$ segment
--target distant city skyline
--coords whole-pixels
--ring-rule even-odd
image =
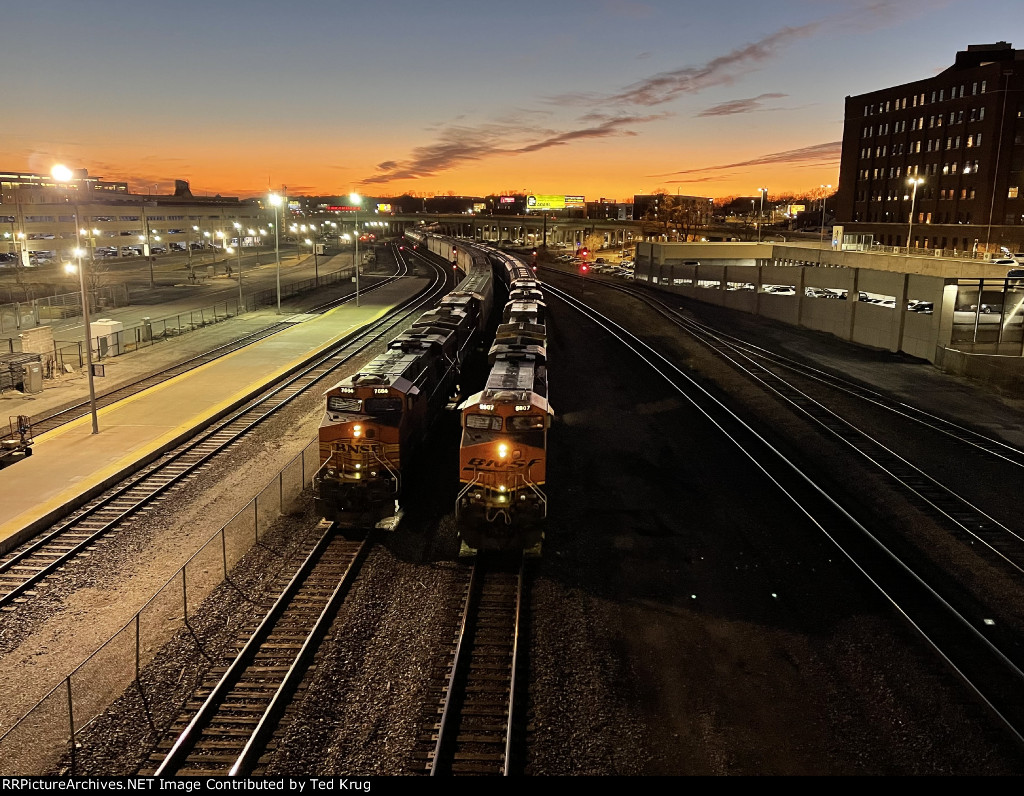
[[[932,76],[952,64],[956,53],[970,45],[1012,40],[1021,19],[1018,0],[833,0],[691,4],[665,0],[544,3],[528,0],[509,6],[440,0],[427,7],[407,0],[352,5],[316,0],[284,5],[266,0],[221,0],[217,3],[41,0],[5,9],[7,80],[0,167],[45,173],[57,162],[104,179],[127,181],[133,192],[172,192],[174,179],[188,180],[195,195],[256,196],[285,186],[291,195],[404,194],[568,193],[617,202],[656,192],[711,196],[807,194],[825,183],[837,188],[845,97]]]

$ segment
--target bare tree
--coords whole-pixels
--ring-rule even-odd
[[[584,245],[588,252],[596,252],[604,245],[604,235],[594,232],[589,233],[584,240]]]

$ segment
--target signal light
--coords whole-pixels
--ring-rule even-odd
[[[586,273],[588,269],[587,265],[586,264],[582,264],[584,265],[581,265],[581,272]]]

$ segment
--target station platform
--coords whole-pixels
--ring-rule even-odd
[[[246,402],[269,385],[358,328],[377,319],[423,287],[421,279],[403,279],[362,297],[360,308],[350,303],[319,315],[294,315],[294,325],[258,342],[175,377],[117,403],[97,410],[99,434],[92,434],[92,419],[89,414],[43,435],[34,442],[32,455],[0,472],[0,553],[6,552],[132,472],[188,438],[196,426],[203,426]],[[5,407],[12,414],[22,411],[13,405]]]

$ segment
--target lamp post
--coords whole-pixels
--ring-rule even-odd
[[[355,247],[354,252],[356,284],[356,306],[360,307],[360,296],[359,275],[360,271],[359,250],[358,210],[361,205],[362,199],[358,193],[354,192],[350,194],[350,200],[355,207]]]
[[[242,282],[242,263],[241,259],[242,239],[242,235],[243,231],[242,226],[239,222],[234,222],[233,225],[236,229],[237,241],[237,262],[238,274],[239,310],[241,311],[243,301]]]
[[[911,204],[911,208],[908,223],[907,255],[909,255],[911,246],[911,236],[912,232],[914,211],[916,199],[916,191],[918,186],[924,182],[924,179],[919,177],[908,178],[908,185],[912,185]]]
[[[259,229],[249,229],[249,234],[256,241],[255,248],[255,255],[256,265],[260,266],[260,247],[262,244],[262,236],[266,234],[266,230],[261,228]],[[257,239],[257,231],[259,235]]]
[[[823,241],[825,217],[825,204],[827,193],[832,187],[831,183],[827,185],[820,185],[820,189],[822,192],[821,223],[819,239],[819,248],[823,246]]]
[[[192,235],[188,242],[188,266],[190,278],[194,279],[193,252],[194,245],[193,244]],[[199,236],[200,229],[198,225],[193,225],[192,228],[193,232],[197,234],[193,237],[196,237],[200,243],[201,241],[201,236]]]
[[[84,251],[79,247],[75,247],[74,254],[78,262],[77,268],[80,281],[81,298],[83,314],[85,342],[92,425],[92,434],[99,434],[93,371],[91,345],[92,337],[87,294],[85,284],[83,259]],[[66,268],[69,272],[75,268],[69,263]]]
[[[269,202],[275,209],[275,221],[274,225],[275,237],[275,250],[277,281],[277,314],[281,314],[281,268],[279,244],[279,209],[282,204],[282,197],[275,193],[269,195]]]
[[[758,225],[758,242],[761,243],[763,220],[763,204],[765,195],[768,189],[763,187],[758,189],[760,196],[759,222]]]

